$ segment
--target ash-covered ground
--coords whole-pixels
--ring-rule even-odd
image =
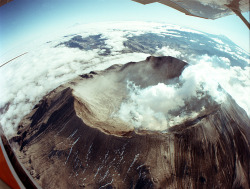
[[[249,188],[249,176],[250,134],[249,125],[250,121],[248,115],[218,83],[213,81],[208,75],[203,75],[200,68],[195,71],[196,65],[191,65],[181,60],[171,57],[155,57],[151,56],[140,62],[132,62],[122,65],[114,65],[105,70],[83,74],[47,94],[19,124],[17,135],[10,140],[20,160],[42,188],[183,188]]]

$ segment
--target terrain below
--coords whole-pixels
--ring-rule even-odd
[[[231,97],[227,96],[225,103],[209,105],[196,117],[174,126],[163,132],[135,128],[130,124],[113,115],[113,112],[117,112],[121,104],[127,97],[128,93],[126,88],[128,79],[137,85],[144,87],[155,85],[160,82],[171,82],[177,80],[188,64],[175,58],[169,57],[154,57],[150,56],[145,61],[137,62],[131,62],[124,65],[114,65],[105,70],[82,75],[52,91],[42,99],[26,117],[20,122],[17,135],[11,139],[12,145],[17,147],[16,153],[20,160],[42,188],[149,188],[250,188],[250,147],[250,121],[245,111],[237,105]]]

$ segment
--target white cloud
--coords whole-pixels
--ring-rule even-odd
[[[111,50],[116,52],[117,51],[121,51],[125,48],[123,44],[123,42],[127,40],[124,36],[124,32],[120,31],[111,31],[107,33],[105,33],[103,34],[103,38],[104,38],[108,39],[104,42],[106,43],[108,48],[111,48]]]
[[[157,50],[155,54],[157,56],[171,56],[176,58],[180,58],[182,54],[181,52],[171,48],[169,46],[166,46],[162,47],[163,48]]]
[[[220,84],[224,90],[232,96],[239,106],[241,106],[247,113],[249,117],[250,115],[250,101],[248,100],[250,92],[250,79],[249,75],[250,71],[250,67],[241,68],[236,66],[232,67],[232,66],[229,67],[230,62],[227,58],[214,56],[210,57],[208,55],[205,55],[197,57],[190,62],[193,64],[197,64],[204,65],[208,64],[213,65],[209,68],[209,72],[207,74]]]
[[[29,52],[21,57],[4,66],[0,70],[0,108],[3,108],[9,102],[8,110],[0,115],[0,122],[6,134],[10,135],[14,133],[20,121],[44,95],[58,86],[74,78],[78,75],[94,70],[104,69],[114,64],[123,64],[132,61],[138,61],[143,60],[150,55],[142,53],[137,53],[121,54],[120,51],[124,48],[123,44],[127,36],[141,35],[145,33],[166,34],[178,34],[171,30],[176,30],[194,33],[204,35],[204,33],[174,25],[168,25],[160,23],[140,22],[113,22],[109,23],[97,23],[75,26],[66,31],[62,31],[58,36],[50,36],[50,38],[38,39],[34,43],[33,41],[26,44],[19,49],[14,49],[0,58],[3,63],[24,52]],[[250,105],[248,100],[249,88],[249,68],[242,69],[235,67],[228,67],[230,61],[224,57],[209,57],[205,55],[197,58],[196,55],[189,55],[193,59],[193,64],[212,62],[206,68],[210,70],[209,75],[213,75],[214,79],[220,83],[224,89],[232,95],[240,106],[244,108],[250,116]],[[103,49],[98,49],[86,51],[62,46],[55,48],[59,43],[69,40],[73,36],[63,37],[70,34],[76,34],[84,37],[100,34],[105,39],[106,45],[111,48],[111,54],[105,57],[97,54]],[[167,55],[182,58],[186,55],[176,49],[167,46],[157,50],[157,55]],[[159,89],[161,88],[171,93],[177,86],[170,88],[170,86],[159,85],[147,91],[141,92],[141,95],[146,95],[161,94]],[[151,110],[155,112],[154,121],[160,120],[164,122],[161,112],[158,115],[155,109],[149,108],[147,114],[152,114]],[[196,77],[186,78],[190,83],[186,82],[184,86],[190,85],[187,89],[191,90],[189,94],[193,94],[192,81],[198,81]],[[231,55],[246,60],[239,54],[231,51],[230,47],[226,48],[219,46],[217,47],[224,51],[228,51]],[[205,90],[212,89],[211,94],[216,96],[217,93],[216,88],[209,87]],[[174,101],[179,106],[183,105],[181,99]],[[181,115],[174,120],[176,122],[187,115]],[[175,91],[181,96],[184,89]],[[219,63],[224,64],[225,68],[219,68]],[[192,117],[195,114],[189,113]],[[201,65],[198,69],[203,69]],[[211,84],[217,85],[215,82]],[[52,41],[49,43],[45,42]]]
[[[116,115],[126,122],[129,122],[137,128],[152,130],[165,130],[187,119],[193,118],[196,116],[206,107],[212,106],[213,103],[209,100],[209,96],[218,103],[222,103],[226,98],[225,93],[220,90],[216,75],[215,70],[209,62],[205,64],[202,62],[195,65],[191,65],[185,69],[180,77],[180,82],[169,85],[162,83],[158,83],[157,85],[148,87],[143,89],[135,85],[132,81],[128,81],[127,85],[128,91],[128,100],[122,103],[120,109]]]
[[[223,44],[222,40],[216,38],[212,38],[214,41],[222,45],[224,45],[224,42]]]
[[[46,43],[38,47],[33,47],[34,51],[30,50],[25,56],[15,60],[0,69],[0,87],[1,91],[0,96],[0,107],[4,107],[5,103],[10,103],[8,110],[0,115],[0,124],[2,125],[6,135],[10,135],[14,133],[22,117],[29,113],[34,105],[45,95],[50,91],[62,84],[79,75],[94,70],[102,70],[114,64],[124,64],[130,61],[140,61],[145,59],[149,55],[144,53],[112,54],[106,57],[98,55],[98,49],[86,51],[62,46],[54,48],[54,44],[48,44]],[[118,36],[115,42],[109,45],[111,45],[115,51],[121,42]]]

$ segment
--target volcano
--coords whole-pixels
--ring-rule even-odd
[[[92,72],[82,75],[48,93],[19,124],[17,135],[10,140],[12,145],[16,149],[16,153],[22,163],[42,188],[168,188],[249,188],[250,184],[250,128],[250,120],[245,111],[228,95],[223,103],[218,103],[206,97],[206,107],[194,117],[185,119],[180,123],[163,130],[151,130],[144,127],[137,127],[116,115],[123,102],[128,100],[127,81],[132,81],[137,85],[143,88],[163,82],[167,84],[178,82],[179,78],[188,65],[187,63],[172,57],[156,57],[150,56],[145,61],[137,62],[130,62],[124,65],[114,65],[103,71]],[[193,106],[198,106],[199,102],[192,101]],[[181,112],[174,112],[175,116]]]

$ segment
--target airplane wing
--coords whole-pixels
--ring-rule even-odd
[[[241,13],[249,11],[249,0],[132,0],[134,1],[145,5],[148,4],[156,2],[166,5],[177,10],[186,14],[187,15],[199,17],[209,19],[215,19],[219,18],[233,14],[235,14],[240,17],[245,24],[249,27],[249,24],[247,20],[243,17]]]
[[[243,12],[249,11],[249,0],[196,0],[132,0],[134,1],[143,4],[148,4],[156,2],[158,2],[173,8],[182,12],[188,15],[200,17],[210,19],[215,19],[226,16],[232,14],[234,14],[233,10]]]
[[[0,7],[7,3],[8,3],[13,0],[0,0]]]

